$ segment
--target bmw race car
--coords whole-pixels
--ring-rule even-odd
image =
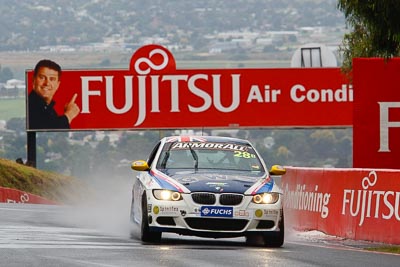
[[[170,232],[185,235],[216,238],[245,236],[248,243],[261,239],[267,247],[281,247],[284,242],[284,221],[282,192],[270,175],[283,175],[287,171],[282,167],[274,164],[268,172],[264,162],[249,141],[235,138],[208,136],[174,136],[163,138],[156,144],[147,161],[142,160],[134,161],[131,166],[133,170],[139,171],[133,185],[131,211],[130,218],[132,223],[139,226],[141,240],[145,242],[160,242],[163,232]]]

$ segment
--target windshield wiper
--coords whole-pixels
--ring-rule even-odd
[[[161,168],[164,169],[166,168],[166,164],[169,157],[170,153],[171,152],[167,151],[166,150],[165,155],[161,163]]]
[[[195,161],[195,165],[194,167],[196,172],[198,169],[198,156],[196,152],[194,151],[190,145],[189,143],[189,148],[192,155]]]

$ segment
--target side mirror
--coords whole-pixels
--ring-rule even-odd
[[[274,175],[284,175],[286,173],[286,169],[280,165],[273,165],[270,170],[269,173],[269,174]]]
[[[138,171],[146,171],[150,169],[147,162],[144,160],[138,160],[133,162],[132,161],[131,168],[132,169]]]

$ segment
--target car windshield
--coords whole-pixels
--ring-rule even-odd
[[[213,169],[256,172],[264,172],[264,168],[260,160],[252,147],[245,144],[228,143],[206,142],[173,142],[165,145],[162,151],[157,164],[157,169],[192,169],[196,170]]]

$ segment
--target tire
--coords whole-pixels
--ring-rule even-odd
[[[130,238],[135,238],[135,229],[136,223],[134,217],[134,199],[132,195],[132,199],[130,213],[130,225],[129,230],[130,234]]]
[[[134,196],[132,192],[131,208],[130,211],[130,221],[131,223],[135,223],[134,214]]]
[[[148,212],[147,207],[147,202],[146,195],[144,192],[142,199],[142,220],[141,225],[140,238],[143,242],[158,243],[161,241],[162,232],[154,232],[150,231],[149,224]]]
[[[264,238],[264,246],[267,247],[275,247],[273,248],[281,247],[284,243],[284,219],[283,210],[282,212],[282,216],[280,221],[279,222],[279,229],[281,229],[277,232],[270,232],[264,233],[263,240]]]
[[[263,245],[264,243],[263,236],[252,234],[246,236],[246,244],[249,246],[259,247]]]

